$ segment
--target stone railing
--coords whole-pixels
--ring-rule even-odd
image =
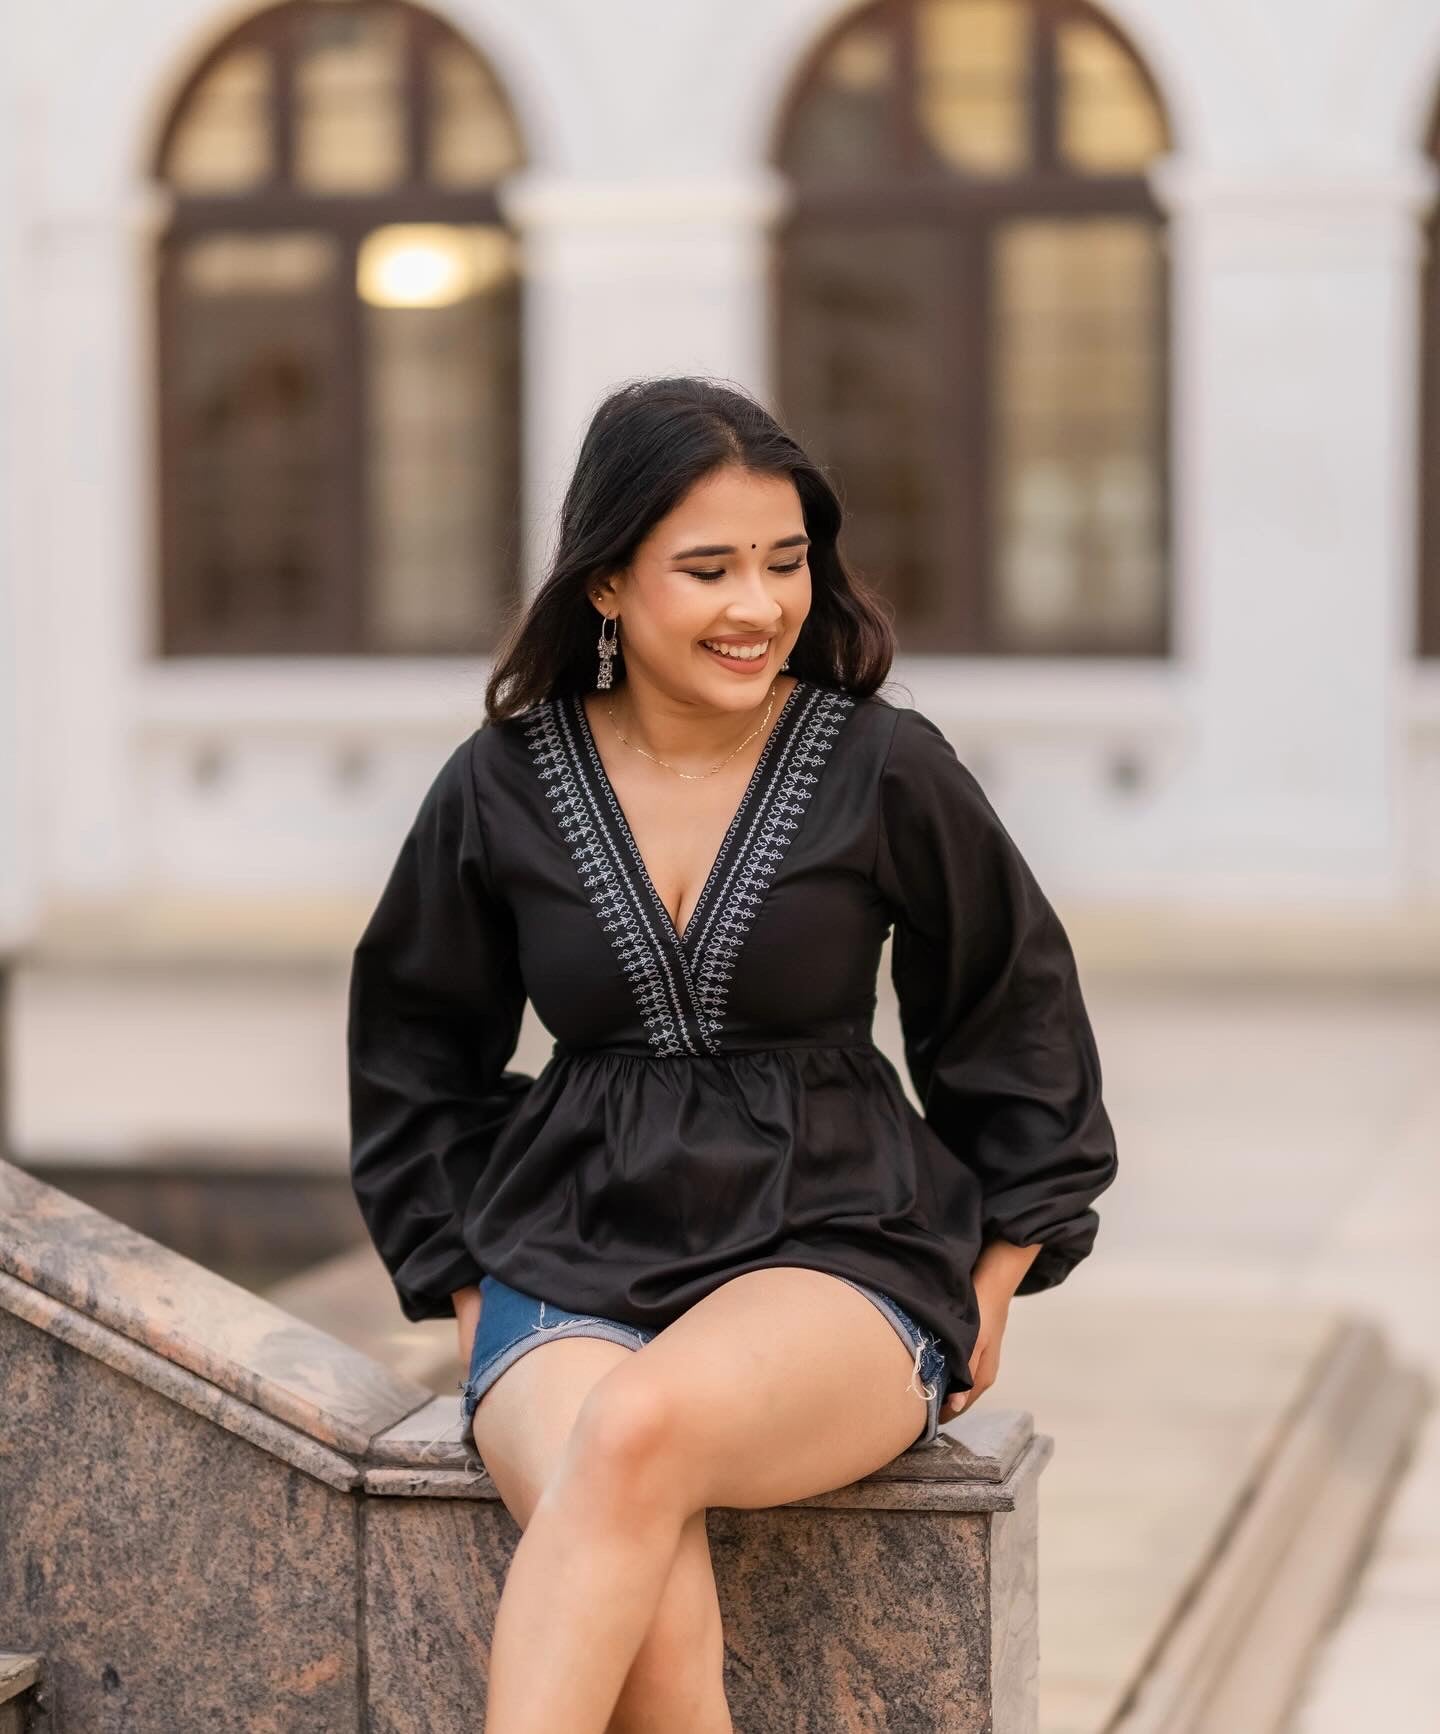
[[[401,1734],[472,1734],[481,1716],[492,1619],[518,1532],[488,1476],[468,1468],[459,1441],[458,1393],[441,1395],[0,1160],[0,1355],[7,1397],[0,1421],[0,1604],[11,1649],[42,1654],[48,1730],[278,1728],[289,1734],[328,1734],[362,1725]],[[712,1507],[707,1518],[727,1634],[726,1685],[738,1727],[751,1734],[848,1729],[926,1730],[926,1734],[1035,1734],[1037,1479],[1052,1449],[1024,1411],[979,1412],[851,1486],[762,1511]]]

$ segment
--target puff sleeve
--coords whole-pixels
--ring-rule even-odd
[[[1091,1249],[1099,1226],[1094,1201],[1116,1177],[1114,1133],[1102,1099],[1100,1065],[1069,939],[1027,864],[977,782],[938,727],[914,709],[900,709],[882,776],[876,877],[894,915],[891,972],[899,1003],[906,1061],[929,1127],[978,1177],[983,1195],[983,1239],[1041,1246],[1015,1293],[1037,1292],[1058,1284]]]
[[[347,1033],[351,1181],[363,1220],[394,1285],[402,1311],[409,1321],[456,1316],[451,1291],[478,1282],[482,1273],[464,1244],[460,1225],[473,1184],[534,1079],[506,1067],[515,1050],[526,1000],[511,912],[490,886],[472,759],[479,730],[443,764],[424,798],[352,958]]]

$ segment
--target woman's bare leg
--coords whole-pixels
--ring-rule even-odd
[[[783,1267],[747,1273],[725,1283],[592,1386],[516,1550],[497,1612],[484,1734],[604,1734],[630,1669],[655,1615],[686,1524],[710,1505],[762,1508],[844,1486],[890,1461],[919,1436],[927,1401],[913,1373],[912,1356],[880,1310],[852,1286],[822,1272]]]
[[[703,1509],[686,1519],[656,1610],[632,1662],[605,1730],[609,1734],[735,1734],[724,1686],[724,1634]]]
[[[734,1734],[723,1685],[723,1627],[702,1510],[685,1523],[656,1612],[630,1668],[605,1734]],[[584,1398],[599,1378],[637,1351],[602,1339],[577,1336],[540,1345],[511,1365],[487,1391],[474,1416],[475,1442],[511,1516],[525,1530],[546,1482],[552,1477]]]

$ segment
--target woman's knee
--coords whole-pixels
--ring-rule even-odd
[[[683,1492],[679,1471],[681,1458],[683,1406],[667,1388],[632,1364],[616,1368],[592,1386],[578,1410],[556,1478],[557,1482],[582,1485],[590,1500],[612,1495],[632,1511],[643,1501],[647,1510],[671,1510]]]

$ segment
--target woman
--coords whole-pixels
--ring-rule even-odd
[[[1117,1171],[1098,1060],[1067,937],[1013,841],[937,726],[877,696],[894,653],[885,614],[840,558],[841,505],[821,471],[759,404],[706,380],[667,378],[621,388],[594,415],[564,503],[554,566],[495,662],[483,725],[451,753],[428,792],[354,957],[349,1026],[353,1183],[406,1318],[457,1317],[463,1366],[462,1430],[522,1531],[495,1619],[486,1730],[728,1730],[721,1625],[704,1524],[706,1506],[767,1507],[849,1484],[933,1435],[994,1382],[1010,1298],[1056,1285],[1093,1246],[1096,1198]],[[881,947],[893,924],[891,968],[920,1115],[870,1033]],[[537,1077],[508,1070],[528,996],[556,1043]]]

